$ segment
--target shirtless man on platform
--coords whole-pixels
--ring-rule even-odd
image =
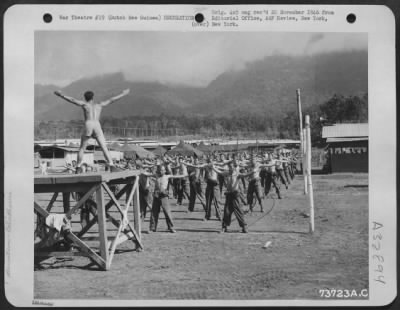
[[[118,171],[118,168],[114,167],[113,161],[106,145],[106,141],[99,121],[102,109],[104,107],[129,94],[129,89],[125,89],[122,93],[103,102],[97,103],[93,100],[94,93],[90,91],[84,92],[84,101],[80,100],[64,95],[59,91],[55,91],[55,95],[60,97],[69,102],[81,107],[84,113],[85,125],[84,132],[81,137],[80,149],[78,155],[78,159],[76,173],[81,172],[81,166],[84,154],[90,138],[95,138],[102,150],[107,161],[111,171]]]

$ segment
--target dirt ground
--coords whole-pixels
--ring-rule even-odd
[[[254,214],[245,216],[249,226],[249,234],[243,234],[235,220],[227,233],[220,233],[221,223],[214,218],[206,222],[202,221],[204,214],[202,206],[197,203],[194,213],[186,213],[187,201],[181,206],[175,205],[175,199],[171,200],[177,234],[167,233],[163,214],[159,222],[159,232],[148,234],[149,214],[142,226],[142,240],[145,248],[143,252],[132,251],[132,242],[126,242],[119,247],[120,251],[115,255],[110,271],[100,271],[94,266],[88,266],[90,260],[84,257],[62,258],[49,258],[36,265],[34,275],[34,296],[38,299],[122,299],[126,300],[163,299],[211,299],[229,300],[233,299],[252,300],[279,299],[320,299],[319,289],[329,288],[362,290],[368,287],[368,174],[363,174],[313,175],[315,210],[315,234],[309,234],[308,201],[303,192],[302,176],[297,175],[288,190],[282,189],[284,199],[278,200],[273,193],[263,201],[267,215],[256,208]],[[76,217],[73,228],[80,229]],[[268,248],[262,248],[267,241],[272,242]],[[49,200],[49,196],[38,196],[44,200]]]

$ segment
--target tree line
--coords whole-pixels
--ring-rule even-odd
[[[297,111],[291,111],[280,117],[273,117],[267,114],[255,113],[248,111],[240,111],[240,113],[234,113],[230,115],[222,116],[206,115],[208,116],[189,115],[182,113],[178,115],[131,116],[124,118],[115,118],[107,117],[101,120],[102,127],[106,135],[111,138],[120,137],[174,137],[191,135],[205,137],[225,137],[283,139],[299,139],[299,121]],[[362,122],[368,122],[368,94],[358,96],[349,96],[335,95],[322,104],[316,104],[303,109],[303,116],[310,115],[312,140],[317,143],[321,141],[321,130],[323,125],[327,123]],[[35,123],[35,139],[79,138],[84,124],[80,119],[71,121],[42,121]]]

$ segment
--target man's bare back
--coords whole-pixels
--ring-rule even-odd
[[[90,121],[99,121],[102,109],[102,105],[94,102],[93,101],[91,102],[87,102],[82,105],[82,108],[84,112],[84,116],[85,122]]]
[[[89,91],[84,94],[85,98],[85,101],[80,100],[64,95],[60,91],[56,91],[55,94],[60,97],[67,101],[76,105],[81,106],[84,112],[84,117],[85,121],[99,121],[101,113],[103,107],[108,105],[117,100],[129,94],[129,89],[125,89],[121,94],[111,98],[108,100],[97,103],[93,100],[94,94]]]
[[[80,149],[78,155],[78,160],[77,167],[79,167],[82,163],[84,152],[88,144],[89,139],[92,137],[96,139],[99,145],[102,149],[105,157],[109,165],[113,167],[113,162],[110,154],[107,148],[105,138],[99,121],[101,113],[103,107],[108,105],[125,96],[129,93],[129,89],[126,89],[120,94],[100,103],[96,103],[93,99],[94,97],[94,93],[90,91],[85,92],[84,97],[85,101],[76,99],[72,97],[67,96],[58,91],[54,94],[69,102],[81,107],[84,113],[85,125],[84,131],[81,138],[81,142]]]

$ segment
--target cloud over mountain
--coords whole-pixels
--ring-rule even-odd
[[[223,72],[207,85],[203,87],[195,87],[148,81],[146,82],[129,81],[123,73],[106,74],[78,80],[61,89],[65,94],[82,99],[83,91],[90,90],[94,91],[97,100],[103,100],[117,94],[125,88],[131,88],[130,94],[116,103],[104,109],[102,117],[111,117],[122,118],[131,115],[150,115],[169,114],[226,115],[238,113],[242,111],[254,113],[266,113],[278,117],[296,109],[296,99],[295,92],[298,87],[302,90],[302,99],[304,107],[318,103],[322,103],[334,94],[353,95],[368,92],[368,62],[367,51],[350,51],[322,53],[314,55],[298,56],[271,55],[259,60],[248,62],[243,66]],[[71,120],[82,119],[82,112],[79,107],[74,106],[53,95],[56,86],[48,85],[35,85],[35,120]],[[315,43],[324,38],[314,37]],[[158,81],[164,80],[160,77]]]

